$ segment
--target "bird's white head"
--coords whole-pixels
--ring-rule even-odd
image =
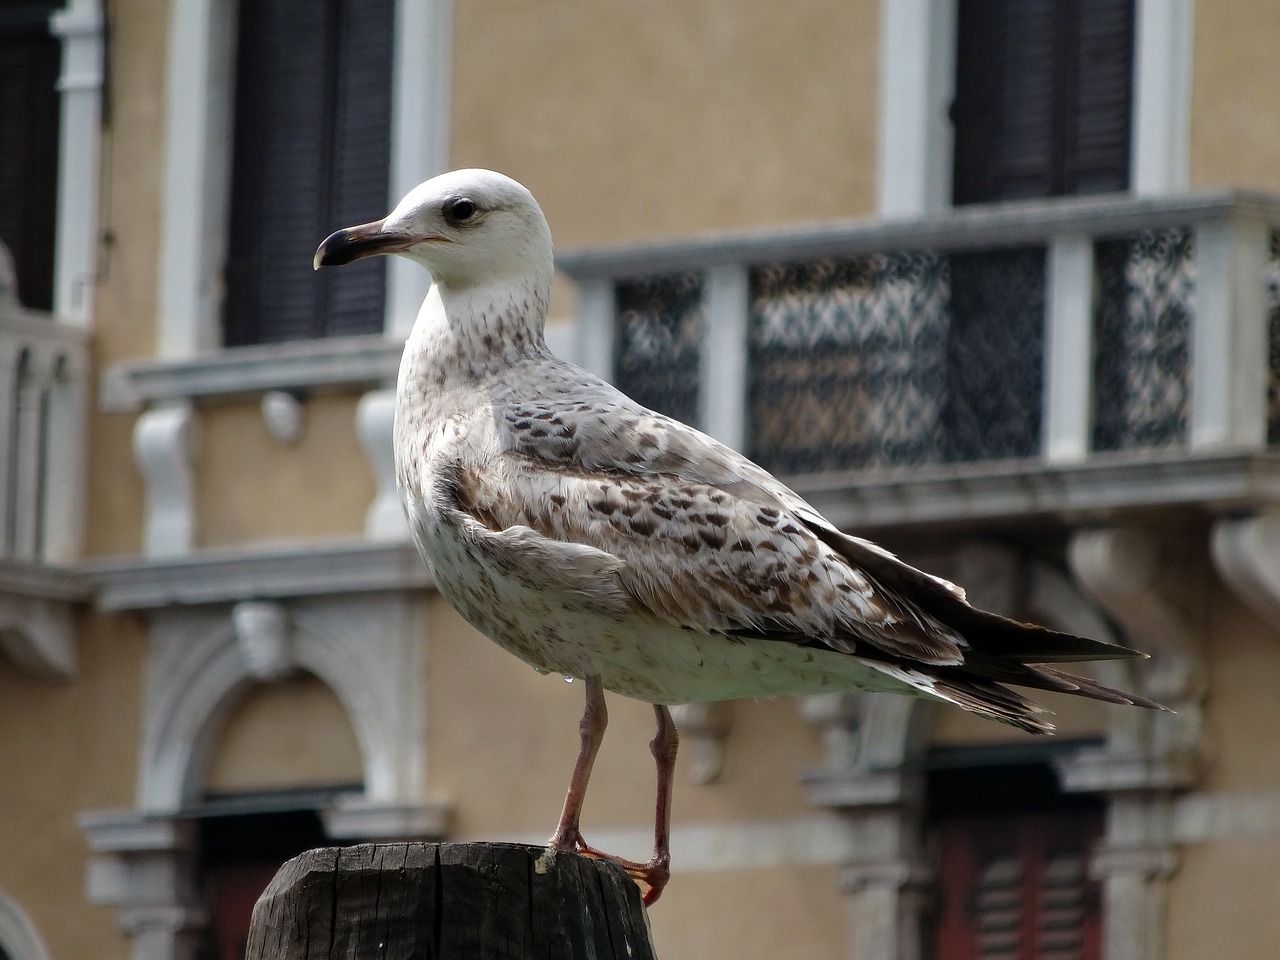
[[[315,267],[344,265],[374,255],[398,254],[427,267],[437,284],[456,290],[519,279],[549,285],[553,268],[552,238],[547,222],[533,195],[516,180],[485,169],[461,169],[437,176],[412,189],[385,219],[338,230],[320,244],[313,261]]]

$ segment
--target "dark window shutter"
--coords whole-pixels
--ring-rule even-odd
[[[1076,95],[1068,121],[1070,134],[1064,172],[1068,193],[1094,193],[1128,189],[1131,134],[1134,32],[1134,0],[1082,0],[1079,4],[1078,49]]]
[[[1101,947],[1100,904],[1096,882],[1089,878],[1088,860],[1101,835],[1102,821],[1098,812],[1067,810],[994,816],[958,816],[945,819],[937,825],[939,860],[938,885],[939,904],[935,949],[936,960],[1099,960]]]
[[[377,332],[382,328],[385,265],[380,259],[351,266],[338,283],[311,268],[311,256],[320,239],[335,228],[382,215],[388,202],[391,61],[394,0],[252,0],[242,3],[238,55],[231,222],[229,237],[225,341],[229,345],[276,342],[326,336]]]
[[[340,6],[334,141],[330,219],[312,246],[334,229],[379,218],[388,210],[390,147],[391,86],[389,69],[392,59],[394,0],[349,0]],[[331,335],[373,332],[381,330],[387,260],[380,257],[352,264],[338,277],[330,271],[326,273],[328,330]],[[370,304],[376,304],[376,317],[370,317]]]
[[[957,30],[956,97],[951,111],[955,129],[953,199],[960,204],[1126,189],[1128,182],[1134,7],[1133,0],[959,0]]]
[[[0,12],[0,237],[14,256],[20,300],[29,307],[48,311],[52,306],[57,192],[60,98],[56,88],[60,67],[61,44],[48,33],[48,18],[55,4],[18,5]]]

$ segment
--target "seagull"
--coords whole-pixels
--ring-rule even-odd
[[[843,532],[767,471],[719,441],[634,401],[599,377],[552,355],[543,337],[554,269],[551,230],[538,204],[526,187],[496,172],[466,168],[437,176],[412,189],[385,219],[337,230],[320,244],[313,261],[317,269],[390,253],[428,269],[433,282],[406,342],[398,379],[394,432],[396,480],[412,537],[440,593],[478,630],[537,670],[583,680],[586,696],[578,752],[560,819],[548,845],[550,853],[575,852],[616,862],[643,886],[645,904],[656,902],[670,876],[670,811],[678,739],[670,704],[846,691],[881,691],[944,701],[1035,734],[1053,731],[1043,708],[1005,685],[1009,684],[1162,710],[1159,704],[1055,669],[1058,663],[1142,656],[1131,649],[1008,619],[970,605],[960,587],[908,565],[872,542]],[[607,725],[605,689],[653,704],[658,728],[650,747],[658,767],[654,849],[647,863],[604,854],[585,843],[579,826],[588,780]]]

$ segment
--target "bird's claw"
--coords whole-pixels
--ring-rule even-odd
[[[641,886],[642,900],[646,907],[651,906],[658,900],[670,878],[669,857],[656,855],[647,862],[643,863],[603,852],[587,844],[580,833],[571,838],[552,838],[551,848],[560,851],[572,851],[589,858],[603,860],[621,867],[625,873]]]

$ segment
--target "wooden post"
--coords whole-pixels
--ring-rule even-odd
[[[311,850],[284,864],[254,908],[245,960],[597,960],[655,960],[644,909],[637,886],[617,865],[572,854],[548,855],[544,848],[510,844],[394,843]]]

